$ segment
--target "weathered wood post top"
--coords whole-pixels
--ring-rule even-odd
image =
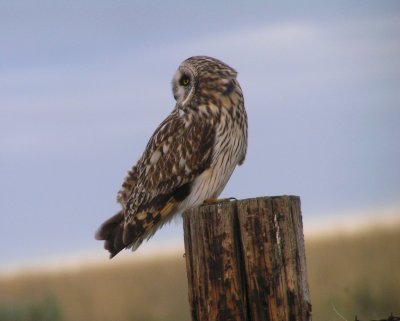
[[[311,306],[307,281],[305,253],[300,204],[300,198],[296,196],[278,196],[276,197],[264,197],[206,205],[186,211],[184,215],[184,227],[186,260],[192,321],[259,321],[263,320],[280,321],[311,321]]]

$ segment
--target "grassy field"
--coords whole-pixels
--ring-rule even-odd
[[[127,320],[144,321],[172,321],[189,320],[185,264],[182,255],[139,262],[135,262],[133,254],[131,262],[107,261],[99,266],[89,266],[79,270],[44,273],[27,273],[13,277],[0,278],[0,321],[122,321]],[[390,228],[369,230],[353,235],[339,235],[316,239],[306,239],[306,247],[309,283],[313,308],[313,321],[343,320],[335,313],[335,309],[348,320],[353,320],[356,314],[361,321],[387,317],[391,312],[400,315],[400,225]]]
[[[392,311],[395,315],[400,315],[400,226],[382,229],[376,228],[351,236],[339,235],[325,239],[306,240],[306,249],[309,285],[311,293],[311,298],[313,306],[314,320],[343,320],[335,313],[334,308],[348,320],[353,320],[356,314],[360,320],[382,319],[388,317]]]

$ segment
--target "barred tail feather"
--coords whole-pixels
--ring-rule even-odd
[[[116,215],[105,221],[96,232],[95,237],[98,240],[105,240],[104,248],[110,252],[110,258],[112,258],[125,248],[130,248],[133,252],[141,245],[144,239],[149,239],[153,236],[155,232],[167,222],[172,219],[173,215],[177,213],[178,201],[184,200],[189,193],[190,189],[189,185],[186,184],[176,191],[174,196],[171,197],[159,207],[147,208],[147,212],[143,210],[136,213],[126,220],[123,210],[119,211]]]
[[[97,231],[94,237],[98,240],[105,240],[104,248],[110,252],[110,258],[112,258],[128,245],[124,243],[123,239],[124,225],[124,216],[123,211],[119,211],[118,213],[103,223]]]
[[[104,248],[110,252],[110,258],[112,258],[125,248],[130,248],[133,252],[141,245],[144,239],[149,239],[156,231],[160,227],[164,224],[166,220],[162,220],[162,216],[163,214],[167,216],[171,211],[171,207],[167,206],[168,211],[154,212],[150,212],[148,213],[142,212],[138,214],[128,223],[125,222],[125,217],[123,211],[121,211],[103,223],[97,231],[94,237],[98,240],[104,240]]]

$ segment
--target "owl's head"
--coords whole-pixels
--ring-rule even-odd
[[[198,99],[207,99],[207,97],[213,97],[218,98],[218,95],[229,95],[238,85],[236,78],[237,72],[232,68],[223,62],[211,57],[203,56],[193,56],[182,62],[173,78],[172,82],[173,94],[175,99],[179,105],[183,106]]]

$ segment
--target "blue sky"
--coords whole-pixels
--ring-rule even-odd
[[[305,224],[324,215],[397,205],[400,201],[400,6],[397,1],[339,1],[328,5],[310,2],[299,5],[290,2],[271,4],[256,1],[243,4],[238,1],[204,2],[176,1],[85,1],[0,1],[0,235],[1,265],[32,259],[98,249],[103,245],[93,239],[94,232],[100,223],[118,209],[115,197],[125,173],[140,156],[151,134],[175,105],[169,83],[180,62],[192,55],[205,54],[221,59],[238,70],[249,118],[249,146],[247,160],[234,174],[222,195],[242,198],[269,195],[293,194],[301,196]],[[180,239],[183,231],[180,224],[171,224],[160,231],[153,242]]]

